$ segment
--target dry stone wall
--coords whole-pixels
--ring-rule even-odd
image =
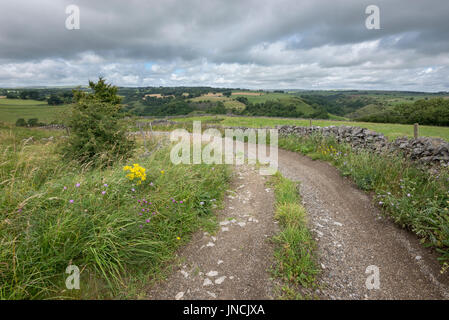
[[[319,133],[324,136],[334,136],[339,143],[347,143],[356,148],[362,148],[385,152],[392,151],[400,151],[410,158],[428,164],[434,164],[449,165],[449,143],[443,139],[426,137],[421,137],[416,139],[412,139],[405,137],[397,138],[394,142],[389,142],[387,138],[382,134],[364,128],[348,126],[338,126],[320,127],[314,126],[310,127],[292,126],[278,126],[279,131],[279,135],[290,135],[305,136]]]

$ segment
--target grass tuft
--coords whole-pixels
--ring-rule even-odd
[[[307,222],[305,209],[300,203],[300,197],[297,188],[297,184],[281,176],[282,174],[278,173],[272,177],[271,183],[275,188],[276,210],[275,217],[279,222],[281,232],[272,239],[276,245],[275,254],[276,264],[274,268],[274,274],[285,282],[282,292],[283,298],[295,298],[302,297],[299,293],[294,295],[290,294],[295,291],[290,285],[294,287],[299,285],[305,288],[310,288],[315,286],[316,277],[319,272],[314,251],[316,246],[311,234],[307,227]]]

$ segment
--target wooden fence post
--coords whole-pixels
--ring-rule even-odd
[[[309,126],[312,127],[312,119],[309,119]]]
[[[416,123],[414,125],[414,139],[417,139],[419,136],[419,125],[420,124]]]

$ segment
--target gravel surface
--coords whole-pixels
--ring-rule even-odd
[[[217,233],[212,235],[201,231],[195,234],[192,241],[177,254],[182,262],[169,277],[166,281],[158,284],[149,290],[148,299],[241,299],[245,300],[258,299],[273,299],[274,282],[270,278],[269,269],[273,262],[273,245],[269,240],[278,230],[273,217],[274,192],[265,186],[265,178],[258,174],[257,170],[248,166],[236,166],[232,184],[225,197],[224,209],[219,212],[220,227]]]
[[[399,228],[391,221],[384,217],[373,204],[370,196],[360,190],[348,179],[341,176],[336,168],[324,162],[312,160],[296,153],[279,149],[279,170],[287,178],[301,182],[300,192],[309,217],[309,225],[315,236],[318,246],[319,263],[323,271],[319,279],[321,288],[315,293],[325,299],[449,299],[448,276],[440,274],[440,266],[437,261],[437,255],[421,245],[415,235]],[[366,280],[373,272],[365,273],[368,266],[378,266],[380,284],[378,289],[367,290]]]

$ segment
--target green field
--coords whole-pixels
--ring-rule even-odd
[[[413,125],[393,124],[358,122],[329,120],[312,120],[312,124],[316,126],[329,126],[333,125],[338,126],[342,125],[357,126],[375,131],[383,134],[391,140],[403,136],[413,137]],[[285,119],[262,117],[236,117],[221,116],[217,117],[222,120],[218,123],[225,126],[263,127],[273,127],[277,125],[290,125],[307,126],[311,123],[309,119]],[[419,132],[420,136],[438,137],[449,141],[449,127],[425,126],[420,126]],[[210,117],[191,117],[187,118],[173,119],[175,121],[185,121],[200,120],[206,122],[214,120],[216,117],[208,116]]]
[[[59,118],[64,110],[66,110],[68,106],[67,105],[53,106],[49,106],[46,101],[29,100],[17,99],[0,99],[0,121],[11,123],[15,123],[19,118],[23,118],[27,120],[31,118],[38,118],[40,122],[49,123]]]
[[[297,109],[305,114],[312,114],[315,110],[310,105],[306,103],[300,98],[296,96],[290,94],[284,93],[271,93],[273,92],[266,93],[266,92],[261,95],[243,95],[233,94],[232,97],[243,97],[247,98],[249,102],[254,104],[259,103],[264,103],[268,101],[279,101],[285,104],[289,104],[291,103],[296,105]]]
[[[261,95],[247,95],[243,94],[241,95],[237,94],[233,94],[232,97],[235,98],[239,97],[243,97],[247,98],[250,103],[262,103],[270,100],[287,99],[291,99],[293,96],[289,94],[281,93],[267,93],[265,92]]]

